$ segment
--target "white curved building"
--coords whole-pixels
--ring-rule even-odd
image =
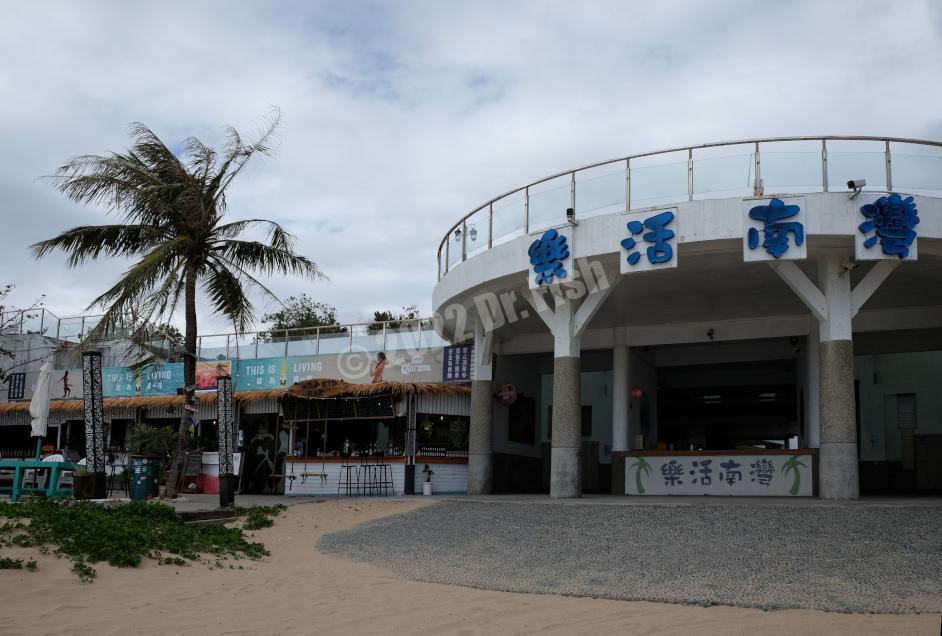
[[[489,201],[452,225],[438,249],[439,278],[433,297],[440,335],[456,342],[474,340],[474,373],[469,459],[469,493],[547,488],[553,497],[574,497],[589,489],[631,494],[808,495],[851,500],[864,492],[938,489],[942,409],[942,142],[870,137],[821,137],[754,140],[703,145],[623,158],[547,177]]]

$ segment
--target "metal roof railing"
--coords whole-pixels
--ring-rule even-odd
[[[433,319],[429,317],[407,319],[339,324],[319,327],[276,330],[271,329],[240,333],[233,332],[199,335],[197,341],[197,355],[200,360],[277,357],[300,355],[338,354],[352,351],[421,350],[449,345],[435,332]],[[79,343],[97,325],[102,315],[81,316],[60,318],[47,309],[40,308],[33,310],[11,311],[0,314],[4,328],[0,335],[16,335],[39,334],[61,342]],[[166,338],[159,338],[168,352],[179,348],[179,344],[170,343]],[[120,334],[116,334],[114,339],[120,339]]]
[[[440,243],[437,254],[439,280],[456,265],[505,241],[565,223],[568,208],[579,218],[615,211],[648,209],[687,201],[780,193],[825,192],[843,190],[848,180],[866,179],[866,190],[884,191],[902,190],[912,194],[942,197],[942,142],[903,138],[868,136],[801,136],[728,141],[654,151],[596,163],[548,176],[495,197],[468,213],[450,227]]]

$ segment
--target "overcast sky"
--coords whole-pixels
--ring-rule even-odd
[[[276,219],[299,238],[299,251],[315,261],[331,279],[324,284],[277,278],[270,285],[282,297],[303,292],[338,308],[341,321],[360,320],[377,308],[415,304],[430,312],[438,241],[455,220],[489,198],[540,177],[591,162],[666,147],[762,136],[833,134],[879,135],[942,139],[942,4],[937,1],[657,2],[284,2],[35,2],[0,4],[0,249],[3,281],[16,282],[15,302],[26,303],[45,293],[47,307],[61,316],[78,314],[123,271],[125,263],[105,261],[69,271],[60,256],[34,262],[27,246],[79,224],[116,222],[100,210],[73,205],[40,179],[73,155],[126,149],[128,122],[143,121],[171,145],[192,134],[214,144],[226,124],[251,133],[274,104],[282,110],[281,144],[275,156],[256,162],[230,193],[230,216]],[[202,313],[201,332],[225,329],[225,322]]]

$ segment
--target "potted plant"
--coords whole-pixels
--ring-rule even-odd
[[[82,465],[77,465],[73,474],[73,495],[75,499],[95,499],[95,475],[89,472],[86,466]]]
[[[432,496],[432,484],[431,480],[434,473],[429,464],[425,464],[424,468],[422,472],[425,474],[426,478],[425,482],[423,484],[423,496]]]

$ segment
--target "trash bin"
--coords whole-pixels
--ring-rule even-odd
[[[161,460],[160,456],[154,455],[131,455],[131,486],[130,499],[135,500],[145,500],[158,495]]]

